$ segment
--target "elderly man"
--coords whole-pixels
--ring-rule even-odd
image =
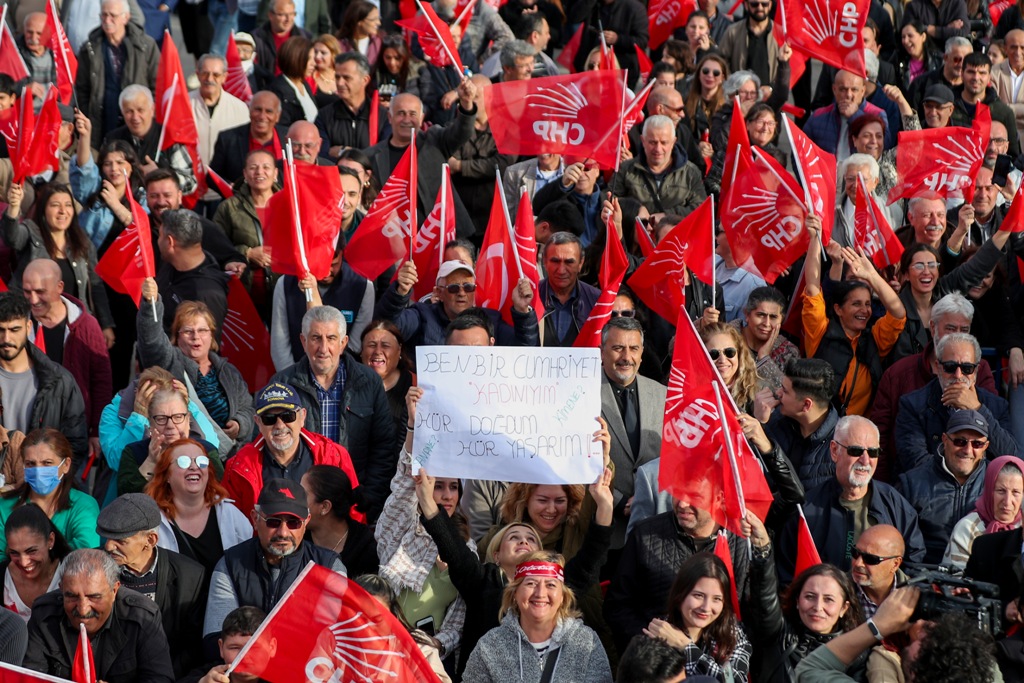
[[[193,161],[184,144],[176,143],[166,150],[160,150],[162,125],[156,122],[153,95],[151,90],[141,85],[130,85],[120,93],[119,104],[125,125],[111,131],[104,141],[122,140],[128,143],[133,149],[139,162],[139,168],[145,176],[159,167],[173,170],[178,176],[179,184],[184,194],[191,194],[198,185],[193,168]],[[154,161],[159,156],[159,162]]]
[[[159,608],[153,601],[120,584],[120,568],[105,551],[97,549],[78,549],[67,556],[63,562],[59,589],[45,594],[35,601],[29,623],[29,646],[23,664],[25,668],[70,680],[81,625],[84,625],[92,648],[96,678],[107,683],[171,683],[174,679],[167,638],[162,627]]]
[[[804,126],[804,131],[813,142],[826,151],[836,155],[837,161],[842,162],[854,151],[850,145],[849,123],[865,113],[877,115],[884,121],[887,129],[889,124],[886,112],[865,100],[865,83],[863,78],[849,71],[839,70],[836,75],[832,86],[835,102],[814,111]]]
[[[119,95],[129,85],[143,85],[151,90],[155,88],[159,51],[153,39],[146,35],[141,27],[130,21],[129,7],[126,0],[104,0],[101,5],[100,28],[93,30],[78,52],[78,68],[75,85],[78,108],[95,123],[92,127],[91,146],[98,149],[107,135],[122,124]]]
[[[919,114],[920,118],[924,120],[924,111],[922,107],[922,101],[928,89],[935,85],[943,85],[951,90],[962,84],[962,66],[965,57],[973,52],[973,47],[970,41],[960,36],[950,38],[945,41],[942,65],[916,78],[907,92],[907,98],[910,103]]]
[[[904,540],[898,529],[888,524],[877,524],[863,531],[860,537],[851,550],[851,561],[850,576],[857,588],[859,600],[867,618],[874,616],[883,600],[893,591],[898,577],[903,578],[899,568],[903,563],[906,550]]]
[[[838,421],[829,445],[830,458],[835,465],[835,477],[807,491],[804,510],[807,523],[823,562],[834,564],[844,570],[850,569],[853,558],[852,551],[861,535],[867,528],[876,524],[890,524],[897,528],[909,546],[907,556],[910,561],[921,562],[924,556],[925,548],[915,509],[892,487],[873,478],[880,450],[878,428],[866,418],[849,414]],[[781,536],[778,548],[780,579],[784,582],[791,580],[796,557],[797,518],[793,517]]]
[[[313,35],[320,35],[326,33],[331,33],[335,27],[331,23],[328,0],[293,0],[294,23],[308,31]],[[268,0],[260,0],[257,14],[260,19],[269,18],[269,10],[276,4]]]
[[[351,148],[362,150],[371,145],[370,122],[374,115],[371,111],[371,103],[367,96],[368,87],[371,80],[372,66],[360,52],[345,52],[335,58],[335,76],[337,100],[320,109],[316,118],[316,124],[323,142],[320,154],[335,159],[345,150]],[[389,137],[391,132],[384,106],[378,105],[376,138],[380,140]]]
[[[749,70],[756,74],[762,84],[774,83],[779,66],[780,47],[772,35],[772,18],[773,0],[744,0],[744,20],[735,22],[726,29],[719,43],[719,48],[729,64],[731,72]]]
[[[246,104],[230,93],[225,91],[223,87],[227,77],[227,62],[222,56],[208,54],[201,56],[196,65],[196,74],[199,79],[199,88],[188,93],[199,138],[198,153],[203,162],[210,163],[214,156],[214,151],[221,132],[243,126],[249,121],[250,113]],[[220,195],[211,188],[203,198],[207,202],[216,202]],[[234,179],[224,178],[230,182]],[[212,215],[211,211],[205,215]]]
[[[537,49],[523,40],[517,39],[508,43],[500,50],[499,55],[500,72],[490,77],[493,83],[528,80],[533,77]]]
[[[348,342],[346,321],[339,310],[330,306],[319,306],[308,310],[303,317],[300,339],[306,354],[299,362],[275,375],[271,381],[289,385],[296,390],[306,411],[305,423],[307,428],[347,448],[351,457],[369,507],[368,513],[373,520],[382,509],[389,492],[389,482],[395,471],[398,449],[394,447],[394,422],[380,378],[373,370],[359,362],[352,354],[344,354]]]
[[[53,362],[64,367],[74,378],[84,401],[90,448],[94,453],[99,454],[98,432],[101,413],[114,394],[107,341],[97,319],[90,315],[81,301],[65,293],[60,266],[51,259],[35,259],[26,266],[22,276],[22,290],[31,307],[34,342]]]
[[[261,91],[255,93],[249,105],[249,123],[222,131],[217,138],[210,167],[227,181],[232,183],[242,178],[245,160],[248,153],[256,149],[264,149],[273,154],[276,161],[282,160],[282,150],[287,137],[287,129],[278,125],[281,114],[281,103],[276,94],[268,91]]]
[[[287,132],[286,142],[290,141],[292,145],[295,163],[321,166],[335,166],[334,162],[320,155],[323,144],[319,131],[313,123],[303,120],[299,120],[290,125]],[[278,161],[279,176],[283,178],[283,161]]]
[[[603,374],[601,380],[601,414],[608,424],[608,429],[612,439],[610,456],[618,475],[614,483],[615,512],[612,545],[612,549],[621,548],[625,541],[626,524],[629,519],[634,491],[634,476],[640,466],[658,457],[660,450],[666,391],[666,386],[638,375],[644,349],[643,327],[636,318],[616,317],[610,319],[602,330],[601,355]]]
[[[472,265],[454,260],[443,263],[438,272],[435,290],[436,302],[409,302],[412,290],[419,278],[413,261],[405,262],[377,305],[374,318],[391,320],[399,327],[407,345],[412,349],[420,345],[439,345],[444,343],[445,330],[451,321],[468,309],[476,306],[476,289],[475,272]],[[509,325],[502,320],[500,312],[492,309],[475,309],[482,315],[486,315],[494,327],[497,344],[509,346],[538,346],[539,342],[537,314],[532,307],[533,291],[529,280],[523,278],[512,291],[513,302],[512,315],[513,325]]]
[[[677,143],[685,152],[688,159],[702,159],[701,148],[697,143],[689,123],[684,117],[684,103],[682,94],[673,86],[655,86],[650,92],[645,108],[648,116],[659,115],[668,116],[675,124]],[[630,152],[635,156],[643,149],[642,134],[642,126],[632,126],[629,131],[628,136]],[[698,170],[704,170],[699,165]]]
[[[158,547],[161,512],[156,502],[148,495],[141,493],[128,493],[117,498],[101,511],[96,521],[98,534],[105,540],[103,547],[120,568],[119,580],[123,588],[130,589],[152,600],[159,609],[176,677],[181,677],[201,662],[201,632],[206,602],[205,570],[201,564],[176,552]],[[190,459],[189,468],[198,471],[200,457],[185,456]]]
[[[707,197],[700,171],[676,145],[675,123],[668,116],[654,115],[644,121],[642,136],[642,149],[637,157],[623,162],[618,173],[612,178],[610,190],[615,197],[634,197],[652,213],[670,213],[684,216],[698,207]]]
[[[947,424],[954,411],[973,410],[984,416],[988,424],[988,437],[991,442],[993,452],[1002,455],[1018,455],[1020,450],[1011,430],[1008,402],[998,395],[977,387],[977,369],[981,360],[981,349],[975,337],[961,332],[947,334],[935,344],[936,364],[936,376],[922,388],[901,397],[894,427],[897,473],[906,472],[928,461],[939,446]]]
[[[261,2],[261,15],[266,17],[266,22],[251,32],[256,42],[256,63],[266,68],[267,79],[281,73],[277,67],[277,50],[288,38],[299,36],[312,40],[314,34],[299,25],[296,21],[296,4],[294,0],[274,0],[268,3]],[[260,89],[266,87],[267,83],[259,83]],[[316,33],[330,32],[329,27],[324,31],[319,31]]]
[[[539,283],[539,292],[545,306],[543,346],[572,346],[580,330],[586,321],[600,294],[598,289],[578,279],[584,260],[583,246],[579,237],[567,232],[557,232],[550,237],[543,251],[543,263],[547,276]]]
[[[255,423],[260,435],[255,441],[242,447],[228,462],[222,482],[234,503],[245,515],[250,516],[265,480],[284,479],[299,483],[303,475],[314,465],[331,465],[344,471],[354,488],[359,487],[359,480],[346,449],[321,435],[304,429],[307,413],[293,387],[272,381],[257,394]]]
[[[972,511],[984,488],[989,431],[988,420],[980,413],[973,410],[952,411],[941,438],[941,445],[930,458],[915,468],[900,475],[897,488],[917,511],[926,546],[925,562],[931,564],[941,563],[954,526],[958,521]]]
[[[47,84],[57,82],[56,67],[53,55],[49,49],[46,39],[47,30],[46,25],[46,15],[42,12],[32,12],[24,18],[22,35],[17,40],[19,51],[28,68],[31,88],[36,102],[36,112],[41,107]]]
[[[304,540],[305,529],[309,519],[306,491],[293,480],[274,478],[265,482],[250,516],[255,530],[255,537],[226,550],[213,571],[203,627],[204,640],[218,638],[225,617],[238,607],[251,606],[269,613],[309,561],[343,574],[345,569],[338,554]]]
[[[907,216],[907,224],[896,231],[897,236],[905,247],[916,242],[930,246],[941,251],[945,233],[947,228],[945,202],[941,197],[929,193],[911,198],[908,203]]]
[[[1024,79],[1024,30],[1014,29],[1007,33],[1004,40],[1006,59],[994,67],[992,77],[993,85],[999,98],[1009,106],[1014,112],[1018,135],[1024,134]]]
[[[954,108],[954,94],[952,90],[943,84],[932,84],[924,93],[921,104],[921,108],[923,112],[922,121],[923,129],[936,129],[950,126]]]
[[[1015,157],[1020,154],[1021,150],[1016,129],[1013,110],[997,96],[995,88],[991,84],[991,59],[985,53],[971,53],[964,58],[962,70],[962,86],[954,89],[956,96],[951,124],[959,126],[970,127],[974,120],[979,102],[988,106],[992,119],[1000,121],[1009,132],[1009,153]]]
[[[855,226],[855,210],[858,175],[862,177],[868,195],[881,213],[889,218],[890,225],[899,223],[893,220],[884,198],[875,194],[879,179],[880,169],[876,160],[868,154],[854,153],[840,164],[840,177],[844,184],[844,191],[835,210],[835,216],[832,239],[844,247],[856,247]]]
[[[901,397],[909,394],[927,385],[936,375],[938,367],[934,346],[946,335],[957,332],[969,335],[974,314],[974,305],[960,293],[951,293],[938,300],[932,307],[929,325],[930,341],[921,352],[906,356],[897,361],[882,375],[872,408],[871,419],[879,427],[883,452],[879,460],[875,479],[895,484],[894,464],[896,459],[896,444],[893,433]],[[989,363],[982,361],[976,371],[978,387],[995,394],[995,383]]]

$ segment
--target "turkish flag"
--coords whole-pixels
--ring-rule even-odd
[[[999,229],[1013,233],[1019,233],[1024,232],[1024,200],[1021,199],[1021,190],[1024,183],[1018,187],[1010,206],[1001,224]],[[1024,268],[1020,271],[1024,274]]]
[[[436,683],[437,678],[407,630],[386,606],[348,578],[310,562],[246,644],[229,669],[275,683],[291,683],[297,681],[389,681],[395,683]]]
[[[634,45],[638,61],[640,80],[646,84],[651,72],[653,68],[653,64],[648,54],[637,44]]]
[[[576,31],[567,43],[556,60],[556,63],[565,68],[571,73],[575,72],[574,65],[574,61],[580,47],[583,33],[587,26],[587,23],[581,23]]]
[[[233,32],[229,36],[225,56],[227,64],[227,75],[224,85],[224,90],[246,103],[250,102],[253,96],[250,84],[242,63]]]
[[[57,87],[49,86],[42,106],[34,124],[34,130],[30,136],[22,136],[22,140],[28,137],[27,146],[18,164],[18,170],[13,181],[20,183],[24,178],[38,175],[48,171],[58,172],[60,167],[59,144],[59,132],[62,120],[58,106]],[[33,107],[30,93],[21,99],[26,101],[29,108]]]
[[[600,294],[595,304],[574,342],[573,347],[600,347],[602,329],[611,317],[612,308],[628,266],[628,261],[621,240],[610,217],[606,226],[607,243],[604,250],[599,276]]]
[[[237,275],[232,277],[229,283],[227,296],[228,310],[223,323],[220,345],[220,354],[234,364],[241,372],[251,393],[254,393],[267,384],[275,371],[270,353],[270,336],[250,297]]]
[[[707,284],[714,283],[714,247],[713,198],[709,198],[671,230],[658,244],[654,252],[633,274],[627,283],[649,308],[670,322],[685,304],[684,283],[684,271],[688,266],[695,276]]]
[[[979,103],[971,128],[952,126],[942,128],[899,132],[896,158],[897,182],[888,194],[887,203],[892,204],[902,198],[909,198],[929,192],[942,198],[961,197],[968,203],[972,202],[976,175],[983,162],[989,139],[991,115],[987,105]]]
[[[761,467],[743,434],[737,418],[739,411],[709,356],[685,310],[679,309],[677,332],[666,400],[659,477],[660,486],[672,495],[673,499],[709,511],[716,523],[738,534],[742,533],[740,523],[748,509],[764,520],[773,499]],[[727,434],[731,438],[735,463],[726,443]],[[719,409],[715,386],[721,398],[722,410]]]
[[[420,9],[421,13],[409,19],[396,21],[396,25],[400,26],[417,35],[426,60],[433,65],[438,67],[455,66],[460,75],[466,70],[462,63],[448,24],[440,19],[429,2],[425,4],[417,1],[417,5]]]
[[[795,179],[768,154],[761,152],[756,155],[754,163],[737,178],[731,205],[722,209],[721,218],[735,261],[771,284],[802,255],[806,254],[809,238],[804,226],[807,211],[801,200],[802,192]]]
[[[418,167],[416,142],[414,138],[356,230],[345,249],[345,259],[357,273],[372,281],[396,262],[410,256],[415,238],[417,219],[417,175]]]
[[[30,670],[17,666],[0,662],[0,682],[5,683],[70,683],[65,679],[56,677]]]
[[[614,144],[597,144],[607,138],[608,132],[619,130],[624,72],[600,70],[570,75],[535,78],[529,80],[498,83],[485,90],[484,101],[495,142],[500,153],[515,155],[566,154],[594,160],[606,168],[613,168],[620,154]]]
[[[694,0],[652,0],[648,6],[649,42],[649,49],[654,50],[663,44],[672,34],[675,29],[684,26],[689,16],[696,8]]]
[[[1012,7],[1017,3],[1013,0],[995,0],[988,3],[988,8],[993,25],[997,25],[1002,14],[1008,8]]]
[[[519,275],[513,232],[507,218],[502,201],[502,183],[496,182],[489,220],[481,246],[475,272],[477,288],[476,305],[485,307],[504,312],[512,308],[512,289],[517,286]]]
[[[731,604],[737,620],[741,620],[741,616],[739,600],[736,589],[736,585],[734,569],[727,535],[724,531],[719,530],[716,540],[714,549],[714,553],[724,564],[730,581],[731,593]]]
[[[13,172],[13,182],[19,183],[26,177],[27,159],[35,132],[35,120],[33,94],[31,88],[25,87],[22,91],[21,97],[17,99],[15,106],[7,111],[16,110],[17,126],[12,145],[10,140],[8,150]]]
[[[868,17],[871,0],[780,0],[774,21],[773,35],[780,46],[788,42],[793,49],[797,64],[791,64],[791,85],[796,83],[805,70],[807,58],[815,58],[835,67],[866,77],[865,65],[863,55],[864,46],[861,31]]]
[[[73,97],[74,80],[78,69],[78,63],[73,49],[67,37],[55,6],[54,0],[48,0],[46,8],[46,24],[48,36],[47,41],[56,63],[56,83],[62,104],[70,104]]]
[[[193,159],[196,159],[195,150],[198,144],[198,133],[192,113],[178,51],[169,31],[165,31],[157,75],[154,95],[156,103],[155,120],[163,126],[159,151],[165,150],[178,143],[187,147]]]
[[[0,13],[0,73],[5,73],[12,77],[15,83],[30,78],[30,73],[19,51],[9,25],[7,16],[8,6],[6,2]]]
[[[419,278],[413,289],[413,298],[417,300],[431,293],[436,285],[437,275],[444,256],[445,245],[456,237],[455,213],[449,165],[444,163],[442,182],[433,208],[416,234],[414,245],[413,258]]]
[[[737,196],[732,190],[735,179],[744,174],[753,162],[751,147],[744,117],[738,96],[734,101],[723,172],[720,194],[720,214],[723,215],[731,210],[738,201]]]
[[[882,269],[897,264],[904,250],[902,245],[889,224],[888,220],[875,200],[867,191],[864,182],[863,176],[858,175],[855,202],[854,230],[856,243],[872,261],[877,268]]]
[[[805,517],[803,513],[802,506],[798,505],[799,514],[797,522],[798,526],[797,533],[797,553],[794,572],[794,577],[798,576],[807,569],[823,563],[818,552]]]
[[[284,165],[284,188],[272,196],[267,205],[267,221],[264,227],[264,248],[271,254],[271,269],[276,273],[291,275],[302,278],[309,272],[320,281],[329,275],[342,218],[343,201],[340,177],[336,168],[286,161]]]
[[[836,157],[821,149],[798,127],[793,125],[787,117],[783,117],[784,126],[788,133],[794,153],[795,166],[805,189],[805,196],[808,202],[808,211],[819,217],[822,222],[822,243],[827,245],[830,241],[834,225],[834,209],[836,205],[837,171]]]
[[[149,217],[128,190],[126,194],[132,216],[132,223],[123,229],[98,262],[95,269],[97,274],[115,291],[130,295],[138,306],[141,301],[143,279],[155,276],[155,265]]]
[[[515,247],[524,277],[530,280],[533,290],[533,299],[531,303],[539,321],[543,319],[545,312],[544,303],[539,293],[540,272],[537,263],[537,251],[536,230],[531,199],[528,192],[524,191],[518,204],[514,232]],[[511,312],[507,321],[511,324]]]
[[[71,676],[74,683],[96,683],[97,679],[92,648],[84,624],[80,624],[80,631],[72,666]]]
[[[647,228],[638,217],[635,221],[634,228],[634,235],[635,241],[639,246],[642,255],[645,259],[649,257],[654,253],[656,246]]]

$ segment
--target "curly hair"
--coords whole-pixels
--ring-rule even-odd
[[[723,335],[730,337],[733,346],[737,349],[737,358],[738,369],[729,388],[731,395],[741,409],[752,401],[759,389],[759,378],[757,372],[756,363],[739,329],[724,322],[718,322],[704,327],[700,332],[701,339],[706,345],[714,336]]]
[[[519,607],[515,599],[515,595],[519,587],[528,577],[513,578],[505,588],[499,614],[499,620],[503,619],[508,611],[520,617]],[[576,608],[576,599],[573,590],[561,582],[562,588],[562,602],[556,614],[556,622],[560,622],[566,619],[582,617],[581,613]],[[533,562],[548,562],[557,564],[564,569],[566,561],[563,555],[553,551],[541,550],[526,555],[520,563]]]
[[[922,641],[916,656],[909,664],[909,680],[931,683],[988,683],[994,679],[998,667],[995,652],[995,647],[992,637],[979,629],[977,623],[961,613],[945,613],[933,622]]]
[[[732,589],[727,569],[723,561],[712,553],[702,552],[691,556],[684,561],[679,570],[668,595],[666,621],[680,630],[686,630],[682,614],[682,604],[702,578],[710,578],[718,581],[723,595],[722,610],[717,619],[702,631],[696,644],[706,652],[710,652],[716,661],[720,663],[727,661],[736,647],[738,623],[732,607],[731,595]],[[712,639],[716,647],[711,652]]]
[[[809,568],[799,574],[786,591],[782,600],[782,608],[784,616],[789,623],[794,624],[799,623],[798,604],[800,595],[807,581],[812,578],[822,576],[833,579],[840,587],[842,594],[842,598],[848,606],[845,614],[838,619],[834,631],[845,632],[852,630],[864,621],[863,609],[853,583],[848,574],[832,564],[822,563]]]
[[[174,501],[174,495],[170,485],[170,469],[174,460],[174,453],[177,448],[187,445],[193,445],[206,454],[206,449],[197,440],[188,438],[177,440],[167,445],[160,454],[152,478],[143,491],[155,500],[160,508],[170,520],[174,520],[177,512]],[[211,507],[215,504],[227,498],[229,492],[215,479],[211,468],[207,468],[208,476],[207,486],[204,495],[204,502]]]
[[[533,524],[533,520],[529,519],[527,509],[529,500],[540,484],[511,483],[508,488],[503,499],[501,507],[501,519],[504,524],[510,524],[516,522],[527,522]],[[564,525],[568,527],[575,526],[579,520],[579,514],[586,491],[586,487],[582,485],[561,485],[567,496],[567,510]]]

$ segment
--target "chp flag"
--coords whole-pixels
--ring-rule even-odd
[[[870,0],[779,0],[772,32],[779,47],[788,42],[794,53],[791,59],[791,86],[796,83],[805,71],[807,59],[814,58],[832,66],[866,78],[862,31],[869,14]]]
[[[57,677],[30,670],[22,667],[0,662],[0,683],[73,683],[67,679]]]

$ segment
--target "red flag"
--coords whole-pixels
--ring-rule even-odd
[[[80,629],[79,638],[72,664],[71,676],[74,683],[96,683],[97,679],[92,649],[84,623],[80,625]]]
[[[796,83],[805,70],[806,59],[814,58],[841,69],[866,77],[865,66],[863,55],[864,45],[861,31],[868,17],[870,0],[781,0],[774,19],[775,23],[772,33],[780,46],[788,41],[794,52],[791,62],[791,85]]]
[[[224,90],[246,103],[250,102],[253,96],[250,84],[242,63],[234,36],[234,31],[229,36],[225,56],[227,64],[227,75],[224,85]]]
[[[685,304],[684,283],[684,269],[688,267],[703,282],[710,284],[714,282],[714,249],[713,200],[710,196],[705,202],[677,225],[659,242],[653,254],[633,273],[628,283],[633,290],[649,308],[667,320],[672,320]]]
[[[556,60],[556,63],[564,67],[571,73],[575,72],[574,66],[574,61],[579,49],[584,29],[588,26],[584,21],[579,27],[567,43]]]
[[[198,133],[192,113],[178,51],[169,31],[165,31],[154,94],[156,105],[155,115],[157,122],[163,126],[159,151],[166,150],[174,144],[179,143],[188,147],[193,159],[197,158],[194,153],[198,142]]]
[[[568,154],[595,160],[606,168],[613,168],[619,155],[614,144],[598,145],[598,141],[605,139],[608,131],[619,130],[624,72],[599,70],[570,75],[545,77],[496,84],[485,90],[484,99],[492,133],[499,151],[511,155]]]
[[[877,268],[882,269],[898,263],[903,252],[903,247],[877,203],[866,190],[863,177],[858,174],[855,202],[855,239],[858,247],[862,248]]]
[[[818,552],[813,538],[803,513],[802,506],[798,505],[799,516],[798,520],[797,553],[794,572],[794,577],[798,576],[807,569],[823,563]]]
[[[762,152],[757,154],[753,165],[737,178],[732,202],[728,208],[723,206],[721,218],[735,261],[744,268],[759,275],[770,284],[802,255],[806,253],[809,238],[804,226],[807,211],[801,199],[802,192],[795,179],[768,154]]]
[[[731,210],[732,206],[738,202],[737,198],[732,192],[732,187],[735,180],[747,171],[753,162],[749,138],[741,106],[738,97],[734,101],[724,167],[724,172],[721,180],[720,201],[720,212],[724,214]]]
[[[19,125],[19,115],[20,109],[14,106],[0,112],[0,134],[4,139],[8,147],[9,155],[16,148]]]
[[[0,280],[0,293],[9,291],[7,286],[5,282],[2,281],[4,280]]]
[[[30,73],[19,51],[7,20],[8,5],[4,2],[4,6],[0,11],[0,73],[5,73],[11,76],[15,83],[30,78]]]
[[[30,670],[17,666],[0,662],[0,680],[4,683],[70,683],[64,679]]]
[[[827,245],[831,239],[834,223],[834,208],[836,204],[836,192],[837,182],[836,173],[837,165],[835,156],[826,152],[819,147],[801,130],[792,124],[787,117],[783,117],[783,122],[789,136],[794,153],[794,162],[803,186],[808,210],[820,218],[822,223],[822,244]]]
[[[35,121],[33,133],[29,136],[21,136],[23,140],[28,137],[27,147],[18,165],[18,170],[13,181],[20,183],[24,178],[41,174],[47,171],[59,172],[60,165],[59,132],[62,120],[58,106],[57,89],[51,86],[47,90],[43,105]],[[33,107],[30,94],[22,99],[27,102],[28,108]],[[31,91],[26,87],[26,94]]]
[[[425,4],[417,0],[417,5],[422,13],[408,20],[399,20],[394,23],[417,34],[426,60],[437,67],[455,66],[460,75],[466,70],[462,63],[448,24],[440,19],[429,2]]]
[[[46,10],[46,23],[48,35],[48,47],[52,51],[56,66],[56,83],[62,104],[70,104],[73,97],[74,80],[78,69],[78,62],[60,20],[53,0],[48,0]]]
[[[407,630],[386,606],[346,577],[310,562],[246,644],[229,669],[271,681],[393,681],[397,683],[436,683],[437,678]]]
[[[449,166],[444,163],[442,182],[433,208],[416,234],[413,258],[419,279],[413,289],[413,298],[417,300],[429,294],[434,289],[446,244],[456,238],[455,212]]]
[[[742,533],[740,523],[748,509],[763,520],[773,499],[761,468],[742,432],[737,417],[739,411],[709,356],[685,310],[679,309],[677,333],[666,401],[659,478],[660,485],[677,500],[710,512],[716,523],[738,534]],[[734,440],[732,455],[725,440],[727,434]],[[721,411],[715,385],[721,398]]]
[[[267,222],[264,226],[264,244],[271,256],[271,269],[276,273],[292,275],[302,279],[309,271],[318,281],[329,275],[342,217],[342,188],[336,168],[286,161],[284,165],[284,188],[272,196],[267,205]]]
[[[730,549],[728,543],[728,537],[724,531],[719,530],[716,540],[714,550],[714,554],[724,563],[730,582],[732,607],[737,620],[741,620],[741,616],[739,599],[737,594],[734,570]]]
[[[345,259],[355,271],[368,279],[373,280],[399,260],[410,255],[409,246],[416,230],[417,151],[414,139],[369,209],[346,248]]]
[[[796,286],[785,315],[780,329],[790,334],[793,339],[800,340],[798,345],[802,354],[803,350],[802,346],[803,332],[802,313],[803,301],[802,297],[805,289],[804,267],[802,267],[798,277]]]
[[[663,44],[672,34],[675,29],[684,26],[689,16],[696,8],[694,0],[652,0],[648,6],[649,42],[649,49],[654,50]]]
[[[1014,196],[1010,206],[1000,226],[1000,230],[1005,230],[1014,233],[1019,233],[1024,232],[1024,200],[1021,199],[1021,186],[1019,186]],[[1020,273],[1024,273],[1023,268]]]
[[[270,339],[269,334],[254,305],[250,296],[237,276],[233,276],[229,282],[227,298],[228,310],[223,325],[220,346],[220,354],[234,364],[241,372],[250,390],[254,393],[267,384],[274,373],[274,368],[270,353]]]
[[[644,107],[650,93],[654,85],[653,81],[647,84],[626,106],[622,115],[622,133],[623,139],[628,134],[632,127],[644,119]]]
[[[1015,0],[994,0],[988,4],[988,8],[993,25],[998,25],[999,20],[1003,12],[1016,4]]]
[[[545,307],[539,292],[540,273],[537,263],[537,249],[536,232],[532,204],[529,193],[524,190],[517,208],[517,215],[514,228],[514,234],[516,250],[524,277],[530,280],[534,292],[533,296],[532,305],[539,321],[543,319],[545,312]],[[508,321],[511,325],[511,317],[510,312]]]
[[[649,257],[654,253],[656,246],[651,235],[646,227],[638,217],[635,222],[634,234],[636,243],[638,244],[642,255],[645,259]]]
[[[600,295],[574,342],[573,347],[600,347],[602,329],[611,317],[612,308],[628,266],[628,260],[612,219],[609,220],[605,228],[608,242],[604,250],[599,276],[600,288]]]
[[[233,190],[230,183],[229,183],[221,176],[211,168],[205,168],[208,179],[213,185],[214,189],[226,199],[233,197]]]
[[[929,191],[943,198],[962,197],[969,203],[973,200],[975,177],[983,162],[989,139],[991,116],[988,106],[980,102],[971,128],[949,126],[942,128],[899,132],[896,158],[897,182],[888,194],[887,203],[892,204],[902,198],[909,198]]]
[[[369,128],[368,132],[369,136],[369,145],[372,146],[378,143],[379,112],[380,100],[379,90],[374,89],[371,96],[369,106]]]
[[[131,296],[137,305],[141,303],[142,283],[146,277],[155,277],[155,262],[149,217],[128,190],[126,194],[132,216],[132,223],[121,232],[110,246],[96,265],[96,273],[114,290]]]
[[[640,80],[646,84],[651,72],[653,68],[653,64],[647,53],[636,44],[634,45],[638,61]]]
[[[18,122],[13,146],[9,146],[9,154],[13,170],[13,181],[18,184],[25,178],[28,165],[27,160],[32,144],[32,140],[35,133],[35,117],[32,91],[30,87],[24,87],[13,109],[17,109]]]
[[[480,250],[476,268],[477,293],[476,300],[477,305],[504,312],[512,307],[512,289],[517,286],[519,275],[517,264],[518,259],[510,225],[502,201],[503,192],[501,182],[496,182],[489,220]]]

